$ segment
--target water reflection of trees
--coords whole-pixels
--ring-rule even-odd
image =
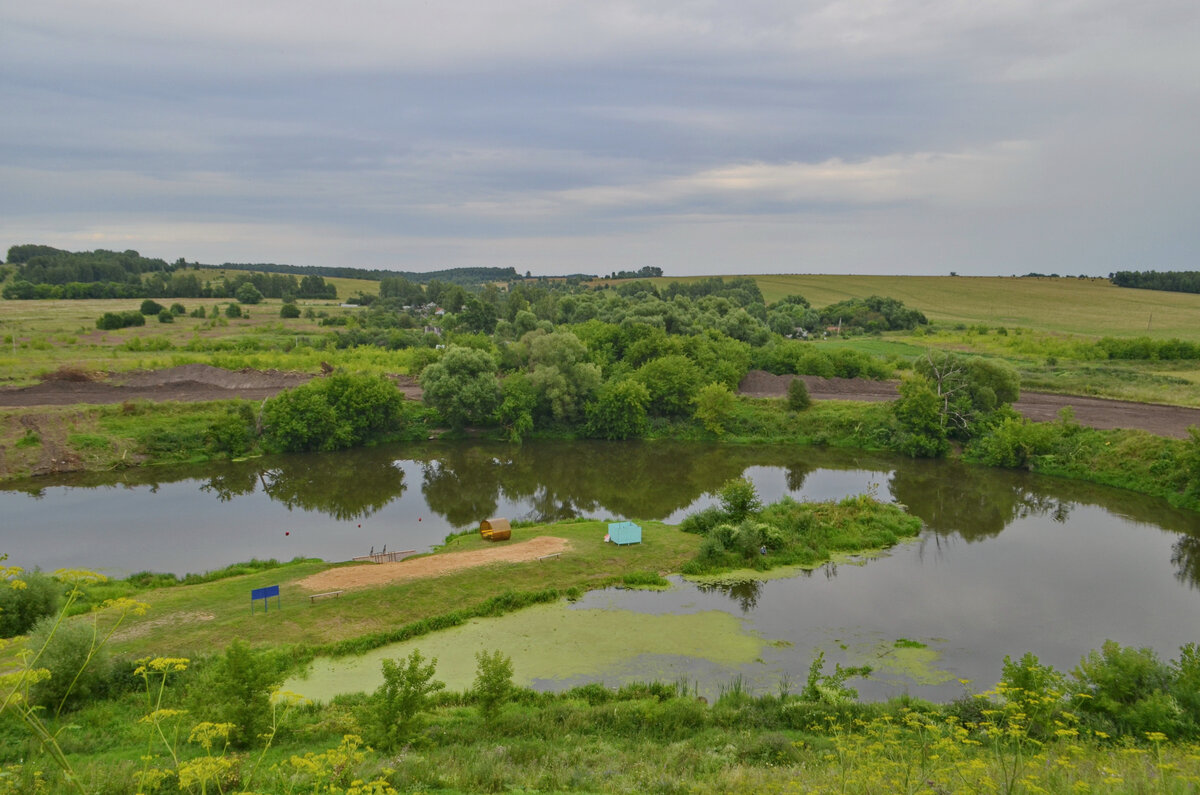
[[[1172,548],[1171,562],[1176,568],[1175,576],[1182,583],[1189,585],[1194,588],[1200,589],[1200,536],[1190,535],[1181,535]]]
[[[264,491],[270,498],[291,508],[320,511],[340,520],[360,519],[371,515],[402,495],[406,487],[402,468],[396,460],[372,461],[369,465],[349,466],[336,455],[291,458],[279,466],[263,469],[259,478]]]
[[[737,603],[743,613],[748,613],[756,608],[763,589],[763,584],[762,580],[747,579],[743,580],[726,581],[696,584],[697,589],[703,593],[719,593],[727,596]]]
[[[1072,502],[1043,492],[1035,492],[1028,489],[1027,477],[1016,473],[981,467],[941,464],[926,462],[913,462],[911,466],[900,466],[892,472],[890,488],[894,498],[923,520],[928,528],[939,534],[956,533],[969,542],[994,537],[1015,520],[1032,516],[1047,516],[1057,522],[1065,522],[1070,513]]]
[[[584,515],[664,519],[706,493],[714,492],[729,479],[739,477],[750,465],[786,466],[789,488],[798,488],[815,465],[804,461],[813,453],[793,448],[749,448],[663,443],[624,443],[576,442],[568,444],[531,444],[519,448],[486,445],[442,448],[424,464],[422,491],[431,509],[447,518],[453,524],[460,527],[490,516],[501,498],[530,506],[522,518],[540,521],[552,521]]]

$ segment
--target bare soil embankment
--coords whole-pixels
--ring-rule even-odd
[[[0,389],[0,407],[22,407],[85,404],[113,404],[136,400],[194,402],[235,399],[262,400],[282,391],[309,382],[315,375],[304,373],[245,369],[232,371],[201,364],[191,364],[161,370],[103,374],[93,377],[70,380],[52,377],[34,386]],[[410,399],[420,399],[421,391],[416,379],[406,376],[390,376],[399,389]]]
[[[1022,415],[1034,421],[1053,421],[1063,407],[1072,407],[1076,421],[1085,426],[1100,429],[1128,428],[1142,430],[1166,437],[1187,438],[1189,425],[1200,425],[1200,409],[1046,393],[1024,392],[1013,407]],[[789,380],[800,377],[814,400],[851,400],[871,402],[894,400],[897,396],[898,381],[872,381],[863,379],[825,378],[810,376],[775,375],[762,371],[750,371],[739,386],[739,394],[751,397],[785,397]]]

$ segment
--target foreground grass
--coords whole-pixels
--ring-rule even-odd
[[[613,691],[594,685],[557,695],[518,691],[494,717],[485,719],[471,693],[442,694],[411,744],[387,754],[373,750],[361,739],[370,711],[366,697],[343,698],[328,706],[295,708],[286,716],[268,752],[206,751],[179,736],[179,763],[172,762],[140,717],[146,712],[144,695],[130,693],[72,714],[73,729],[60,736],[87,793],[200,792],[202,786],[181,786],[176,771],[210,771],[207,791],[362,793],[535,791],[542,792],[749,793],[1142,792],[1189,793],[1200,783],[1200,746],[1165,742],[1160,736],[1118,743],[1086,728],[1038,737],[992,702],[939,706],[904,699],[881,704],[829,703],[792,693],[751,694],[732,686],[711,706],[698,702],[682,685],[642,684]],[[6,725],[0,725],[5,740],[0,792],[68,792],[58,774]],[[185,686],[167,690],[170,707],[201,709],[200,694]],[[156,786],[137,786],[138,772],[148,767],[164,772]],[[181,714],[169,719],[168,729],[196,721]],[[962,718],[991,707],[998,715]]]

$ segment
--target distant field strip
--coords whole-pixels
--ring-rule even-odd
[[[768,303],[793,293],[802,295],[815,306],[823,306],[849,298],[879,295],[896,298],[924,312],[931,321],[946,323],[985,324],[989,326],[1017,326],[1054,332],[1102,336],[1139,336],[1200,340],[1200,295],[1116,287],[1101,279],[915,276],[797,275],[753,275]],[[663,284],[676,279],[655,279]],[[680,280],[695,281],[699,276]]]

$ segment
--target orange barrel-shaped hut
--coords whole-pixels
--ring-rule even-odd
[[[485,540],[494,541],[501,541],[508,540],[511,535],[511,527],[508,519],[504,518],[491,518],[483,521],[480,526],[480,531],[481,535]]]

